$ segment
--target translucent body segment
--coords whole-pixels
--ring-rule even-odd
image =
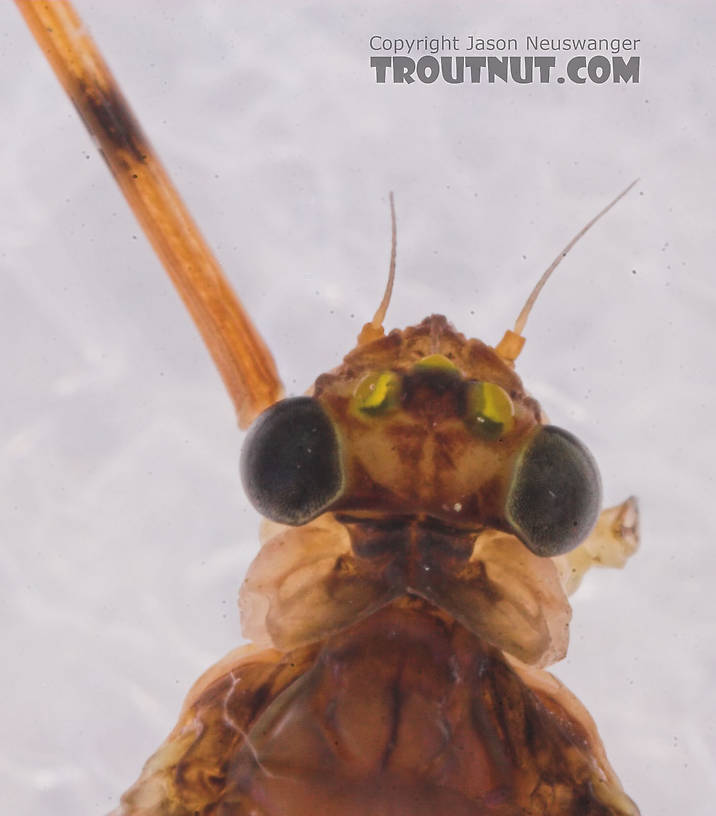
[[[602,511],[592,532],[584,542],[571,552],[553,559],[566,592],[569,596],[578,588],[586,572],[593,566],[622,568],[630,557],[637,551],[639,544],[639,509],[637,499],[632,496],[620,504]]]
[[[284,650],[330,636],[402,595],[411,594],[425,598],[453,616],[485,641],[531,664],[548,665],[566,654],[571,611],[552,560],[534,556],[512,535],[491,531],[477,537],[436,526],[413,523],[384,524],[354,521],[345,526],[328,514],[299,529],[274,525],[266,526],[267,540],[250,569],[240,594],[243,633],[256,642]]]
[[[15,0],[35,38],[99,148],[121,190],[196,324],[235,405],[241,426],[246,428],[262,410],[280,398],[282,389],[271,354],[223,274],[219,265],[152,148],[87,30],[68,1]]]
[[[474,550],[469,560],[457,569],[431,569],[424,573],[426,579],[420,589],[421,595],[452,615],[471,631],[503,651],[527,663],[542,666],[549,665],[565,657],[568,645],[571,608],[560,584],[558,572],[551,560],[541,558],[528,551],[518,539],[511,535],[489,530],[476,539]]]
[[[424,602],[402,600],[324,642],[314,656],[306,649],[277,658],[275,653],[253,655],[213,681],[185,711],[177,728],[147,765],[139,782],[123,799],[121,816],[313,816],[321,812],[333,816],[437,816],[637,816],[638,810],[624,793],[608,763],[593,723],[577,700],[545,672],[513,664],[448,616],[429,608]]]
[[[403,591],[402,585],[387,578],[378,566],[355,558],[352,552],[349,531],[331,515],[326,514],[299,529],[265,522],[262,532],[263,546],[250,568],[239,595],[243,635],[255,642],[286,650],[324,638],[383,606]]]

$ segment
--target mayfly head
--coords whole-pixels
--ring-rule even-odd
[[[543,414],[514,371],[514,362],[524,342],[522,333],[531,308],[550,274],[585,232],[634,186],[635,181],[586,225],[559,254],[539,280],[513,327],[495,348],[457,333],[443,316],[433,315],[414,327],[384,335],[383,323],[395,275],[396,235],[394,202],[390,195],[392,233],[390,271],[385,294],[373,320],[363,327],[357,347],[336,370],[318,378],[310,396],[283,400],[266,410],[250,430],[242,457],[242,478],[250,499],[263,516],[288,525],[302,525],[329,510],[349,514],[354,518],[379,519],[394,517],[424,518],[465,531],[499,530],[513,534],[539,556],[556,556],[572,549],[585,539],[596,522],[602,498],[598,469],[588,449],[569,432],[543,423]]]
[[[496,529],[514,533],[538,555],[555,555],[577,546],[594,524],[600,504],[600,483],[596,467],[586,448],[567,432],[542,424],[540,406],[526,393],[518,376],[488,345],[462,337],[442,316],[432,316],[417,325],[356,348],[338,369],[317,379],[312,396],[286,399],[266,410],[251,429],[242,454],[242,477],[249,497],[262,515],[285,524],[302,525],[329,509],[367,518],[424,517],[465,530]]]

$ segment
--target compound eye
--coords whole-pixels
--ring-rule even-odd
[[[530,550],[540,556],[549,557],[568,552],[584,540],[596,522],[601,502],[601,482],[595,461],[585,446],[571,434],[555,426],[544,426],[536,433],[520,456],[514,473],[507,500],[507,517],[517,535]]]
[[[317,401],[308,397],[298,397],[283,400],[270,407],[259,416],[251,428],[243,446],[240,468],[245,490],[254,507],[265,517],[284,524],[301,525],[321,514],[343,490],[343,477],[338,437],[331,421]]]
[[[512,401],[506,391],[496,384],[485,382],[473,382],[468,385],[467,393],[465,423],[471,432],[478,436],[491,440],[495,440],[508,433],[514,427],[514,407]]]

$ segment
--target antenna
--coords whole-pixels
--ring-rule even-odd
[[[522,334],[532,308],[545,284],[555,269],[574,246],[586,233],[590,228],[620,201],[640,180],[637,178],[583,227],[569,242],[553,261],[542,275],[530,294],[517,319],[513,330],[507,330],[501,341],[495,348],[499,356],[509,362],[513,362],[519,354],[524,344],[525,340]]]
[[[391,220],[391,248],[388,279],[382,300],[372,320],[363,326],[358,338],[358,344],[363,345],[384,336],[383,322],[391,299],[395,275],[397,247],[397,227],[393,192],[391,190],[389,197]]]

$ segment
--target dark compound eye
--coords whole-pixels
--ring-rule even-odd
[[[601,502],[601,482],[595,461],[584,445],[571,434],[555,426],[545,426],[538,431],[521,455],[516,467],[507,500],[507,517],[516,533],[529,549],[539,556],[549,557],[567,552],[575,547],[588,535],[597,519]]]
[[[308,396],[283,400],[270,407],[258,417],[248,434],[241,454],[241,474],[245,490],[254,507],[267,518],[284,524],[301,525],[318,516],[342,492],[343,480],[338,439],[332,423],[318,402]]]

